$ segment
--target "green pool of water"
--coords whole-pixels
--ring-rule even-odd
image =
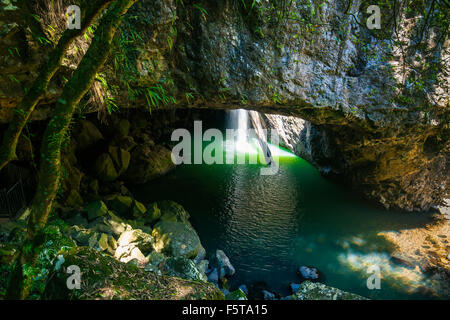
[[[374,299],[409,299],[430,297],[415,291],[420,287],[428,284],[429,279],[416,270],[411,270],[392,263],[389,258],[390,247],[378,233],[384,231],[392,231],[421,226],[429,220],[424,214],[406,213],[387,211],[368,203],[342,187],[323,178],[315,168],[303,159],[290,154],[281,158],[278,174],[271,176],[260,175],[261,165],[181,165],[167,175],[135,190],[136,197],[145,202],[168,199],[173,200],[183,205],[191,215],[191,221],[209,254],[219,248],[225,251],[236,269],[236,274],[229,280],[233,290],[238,285],[264,281],[268,289],[284,295],[289,294],[289,282],[300,282],[296,272],[300,265],[314,266],[324,274],[323,283]],[[367,289],[368,268],[372,265],[379,265],[382,277],[380,290]]]

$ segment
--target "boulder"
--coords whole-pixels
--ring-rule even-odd
[[[98,142],[103,139],[103,136],[96,126],[91,122],[87,120],[81,120],[78,125],[79,125],[77,130],[75,134],[77,144],[77,148],[81,150],[91,147]]]
[[[318,269],[312,267],[302,266],[298,269],[298,272],[297,272],[300,277],[305,280],[318,280],[320,276]]]
[[[262,292],[264,300],[276,300],[275,294],[266,290],[263,290]]]
[[[296,300],[368,300],[363,297],[356,294],[346,292],[342,290],[319,283],[308,281],[304,281],[300,286],[296,293],[293,295]]]
[[[120,236],[124,232],[128,230],[132,230],[132,227],[114,214],[109,210],[106,215],[99,217],[91,222],[87,227],[97,232],[105,233],[109,235]]]
[[[147,256],[148,263],[145,267],[145,271],[154,272],[158,271],[159,270],[159,266],[163,261],[167,259],[167,257],[163,254],[154,251]]]
[[[197,265],[202,262],[208,260],[204,260],[206,257],[206,250],[202,247],[201,247],[197,255],[193,260],[196,265]],[[208,263],[209,265],[209,262]]]
[[[209,266],[209,261],[207,260],[203,260],[198,263],[196,263],[196,265],[199,271],[205,274],[206,274]]]
[[[231,292],[226,295],[225,298],[227,300],[248,300],[247,296],[246,296],[245,292],[240,289],[238,289],[236,290]]]
[[[130,162],[130,158],[131,156],[129,152],[121,148],[114,146],[109,146],[108,148],[108,152],[110,156],[113,161],[113,163],[117,172],[117,175],[120,176],[128,169]]]
[[[194,229],[181,222],[163,221],[159,221],[154,227],[152,234],[155,240],[154,247],[156,251],[165,253],[167,255],[176,257],[180,256],[184,256],[188,258],[195,258],[202,246],[199,238]]]
[[[121,119],[119,122],[117,129],[117,133],[120,137],[124,137],[129,135],[130,127],[130,122],[126,119]]]
[[[141,203],[135,200],[134,200],[132,208],[132,215],[137,218],[142,218],[146,219],[147,217],[147,209],[144,204]]]
[[[144,217],[145,223],[151,225],[153,224],[160,219],[161,215],[161,211],[158,206],[157,203],[152,203],[146,206],[147,211]]]
[[[235,268],[232,265],[229,259],[226,255],[222,250],[218,249],[215,253],[211,258],[210,261],[211,265],[217,268],[219,272],[219,278],[224,278],[228,276],[232,276],[235,272]]]
[[[245,284],[241,284],[243,285],[239,286],[239,289],[243,291],[247,296],[248,293],[248,289],[246,285]]]
[[[207,276],[199,271],[193,261],[187,258],[183,257],[171,257],[161,262],[160,269],[163,274],[189,280],[194,280],[207,281]]]
[[[297,292],[300,286],[300,284],[294,283],[290,283],[290,288],[292,293],[293,293]]]
[[[134,200],[130,197],[116,194],[115,195],[111,195],[105,198],[105,202],[109,208],[115,212],[117,214],[122,217],[129,217],[133,212],[133,204]]]
[[[215,268],[211,270],[207,276],[208,277],[208,281],[218,286],[219,276],[218,270]]]
[[[94,247],[97,243],[98,237],[98,233],[93,230],[89,229],[87,229],[74,225],[76,226],[72,226],[69,230],[69,234],[72,239],[80,246],[87,246]]]
[[[127,263],[131,260],[136,259],[141,263],[143,264],[148,262],[146,258],[139,249],[139,248],[133,245],[128,245],[126,246],[118,246],[115,252],[114,257],[121,262]]]
[[[89,220],[90,221],[94,220],[96,218],[106,215],[108,211],[108,209],[105,203],[104,202],[99,200],[100,201],[95,201],[90,203],[83,208],[83,211],[86,213]]]
[[[94,169],[95,173],[100,180],[106,182],[110,182],[116,180],[119,176],[119,175],[114,165],[113,161],[111,157],[108,153],[101,153],[97,158],[94,164]]]
[[[139,248],[142,253],[147,254],[153,251],[153,237],[149,234],[146,233],[139,229],[133,229],[135,230],[124,231],[120,236],[117,242],[117,246],[120,247],[135,246]]]
[[[82,216],[83,215],[79,212],[75,212],[77,213],[71,215],[66,221],[69,225],[75,225],[83,227],[87,227],[88,223],[88,220]]]
[[[129,167],[125,173],[124,178],[127,182],[134,184],[145,183],[166,173],[175,167],[175,164],[172,162],[170,150],[162,146],[157,145],[152,148],[145,144],[140,144],[135,147],[131,154],[131,159]]]
[[[165,221],[180,222],[190,225],[189,220],[190,216],[188,212],[179,204],[173,201],[167,200],[163,200],[165,201],[161,201],[157,202],[157,205],[161,212],[161,221]]]
[[[104,233],[102,233],[98,242],[98,244],[100,251],[105,251],[109,249],[109,246],[108,235],[107,235]]]

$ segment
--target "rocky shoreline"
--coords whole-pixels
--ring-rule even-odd
[[[236,272],[225,252],[218,248],[207,261],[206,251],[202,245],[199,237],[189,221],[189,213],[180,205],[172,201],[162,201],[144,204],[128,196],[118,194],[114,194],[88,204],[79,210],[61,211],[51,219],[46,229],[47,240],[38,261],[38,266],[44,271],[35,278],[34,294],[31,298],[58,299],[210,299],[247,300],[250,293],[245,284],[231,292],[227,279]],[[313,269],[308,269],[311,273],[303,274],[303,282],[297,286],[292,286],[293,294],[285,298],[263,289],[260,293],[265,300],[342,299],[363,299],[362,297],[320,284],[311,282],[316,280]],[[0,226],[0,257],[4,278],[0,286],[0,293],[5,293],[7,267],[13,260],[24,237],[28,211],[24,211],[18,221],[11,221]],[[67,268],[73,265],[80,267],[81,273],[81,290],[68,290],[66,283],[68,277]]]

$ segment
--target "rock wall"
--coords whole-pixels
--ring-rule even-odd
[[[449,109],[448,76],[449,41],[438,23],[422,23],[423,12],[433,11],[420,1],[413,2],[409,11],[382,7],[383,27],[379,33],[364,28],[366,1],[329,1],[322,2],[305,0],[288,2],[258,1],[254,7],[245,1],[224,0],[218,1],[183,1],[141,0],[130,11],[124,23],[124,31],[118,42],[133,41],[115,51],[102,74],[109,84],[107,89],[99,87],[100,80],[83,102],[85,112],[105,108],[104,101],[96,96],[113,96],[116,104],[123,108],[129,107],[156,108],[173,106],[179,108],[245,108],[265,113],[299,117],[305,120],[304,129],[294,128],[295,118],[279,118],[286,130],[293,133],[291,145],[294,151],[305,155],[321,169],[341,175],[349,183],[368,197],[388,207],[410,210],[426,210],[441,203],[448,194],[449,131],[450,115]],[[51,45],[41,45],[33,36],[40,30],[51,39],[57,38],[42,21],[36,25],[35,19],[29,19],[29,13],[37,10],[42,15],[42,5],[33,1],[26,6],[7,2],[0,4],[0,50],[4,59],[0,63],[3,80],[0,86],[0,122],[8,121],[25,88],[35,76],[38,63],[43,60]],[[33,119],[45,119],[51,112],[51,106],[61,87],[64,77],[74,68],[79,57],[73,53],[53,82],[50,90],[33,115]],[[59,0],[59,7],[47,8],[57,17],[69,1]],[[148,102],[153,91],[161,98],[155,102]],[[295,144],[298,134],[303,144]],[[393,21],[399,22],[394,34]],[[436,14],[428,20],[440,19]]]

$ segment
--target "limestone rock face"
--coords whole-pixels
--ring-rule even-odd
[[[366,1],[353,1],[348,8],[338,1],[329,1],[315,10],[300,1],[292,1],[289,8],[284,8],[290,16],[286,21],[278,21],[277,10],[272,10],[273,1],[256,1],[252,9],[233,0],[199,1],[197,7],[176,1],[138,1],[129,11],[134,29],[139,31],[140,39],[133,44],[140,54],[128,62],[135,66],[133,89],[146,89],[163,81],[168,84],[164,89],[167,96],[173,97],[179,108],[189,107],[231,109],[240,108],[304,119],[304,123],[295,129],[295,118],[278,120],[284,125],[286,144],[299,155],[304,155],[325,174],[339,175],[344,182],[385,207],[409,210],[427,210],[442,203],[449,193],[448,161],[450,157],[449,128],[450,118],[448,69],[445,64],[449,57],[449,41],[435,21],[428,21],[421,37],[417,38],[417,27],[423,23],[423,6],[412,4],[408,17],[392,15],[392,10],[382,8],[387,21],[397,21],[400,41],[389,34],[382,39],[364,28]],[[35,26],[27,22],[28,12],[18,4],[0,4],[0,49],[3,53],[0,62],[0,122],[9,122],[14,109],[23,96],[24,90],[36,76],[37,68],[48,54],[49,46],[38,46],[32,39],[33,31],[47,28],[45,17]],[[161,175],[173,167],[169,150],[161,146],[153,146],[147,138],[144,143],[134,142],[124,135],[134,130],[123,120],[119,127],[121,149],[131,153],[129,169],[110,152],[105,152],[97,162],[104,181],[115,180],[124,169],[123,177],[130,183],[140,183]],[[62,91],[56,78],[30,119],[47,119],[51,114],[51,106]],[[119,91],[116,98],[120,107],[148,108],[144,94],[131,104],[126,90]],[[75,65],[64,65],[59,78],[73,70]],[[109,75],[107,81],[113,83],[122,75]],[[389,23],[382,30],[388,33],[394,29]],[[10,54],[7,48],[17,48],[18,54]],[[410,44],[410,48],[400,47],[402,43]],[[74,192],[72,202],[78,202]],[[208,13],[206,18],[200,8]],[[55,11],[56,16],[65,14]],[[360,23],[353,22],[356,16]]]

